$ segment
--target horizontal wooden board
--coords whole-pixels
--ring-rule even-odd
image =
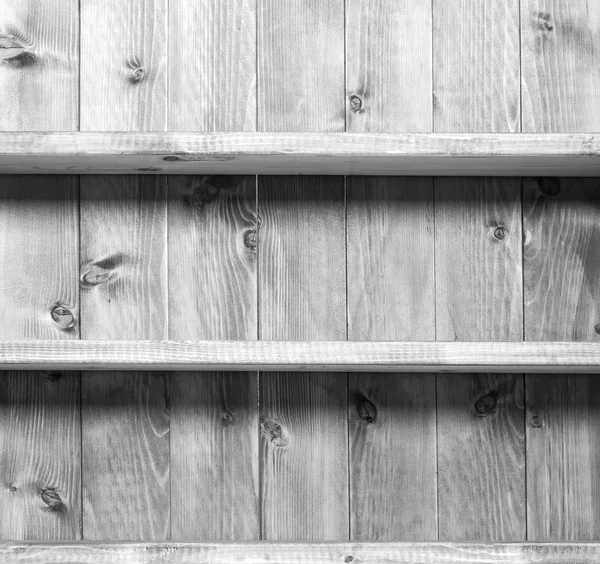
[[[172,173],[195,174],[309,174],[390,175],[591,176],[600,175],[600,136],[592,134],[406,134],[332,133],[99,133],[76,132],[72,133],[0,133],[0,173]]]
[[[337,542],[323,543],[281,543],[262,542],[254,543],[59,543],[50,544],[34,543],[0,543],[0,562],[15,564],[144,564],[156,563],[169,564],[280,564],[307,562],[314,564],[347,564],[353,562],[375,564],[410,564],[415,563],[442,564],[555,564],[600,563],[600,543],[503,543],[495,544],[473,543],[394,543],[390,542],[370,543]]]
[[[57,341],[30,340],[26,341],[0,341],[0,370],[147,370],[220,371],[241,370],[296,371],[457,372],[563,372],[600,373],[600,343],[585,342],[407,342],[327,341],[211,341],[189,342],[158,341]]]

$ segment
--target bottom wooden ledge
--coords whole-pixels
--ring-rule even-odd
[[[196,371],[318,371],[427,372],[527,372],[600,373],[600,343],[574,342],[390,342],[251,341],[155,342],[151,341],[0,341],[0,370],[135,370]]]
[[[266,542],[242,543],[80,543],[45,544],[41,543],[0,543],[0,563],[23,564],[244,564],[433,564],[525,564],[543,563],[552,564],[600,563],[600,543],[511,543],[491,544],[469,543],[351,543],[272,543]]]

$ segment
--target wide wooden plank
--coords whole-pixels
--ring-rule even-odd
[[[83,538],[93,540],[167,540],[169,532],[170,516],[168,382],[163,374],[85,374],[82,378],[82,436]],[[166,255],[166,180],[162,177],[123,176],[81,176],[81,219],[81,339],[165,339],[167,334]]]
[[[350,374],[349,392],[351,535],[352,540],[435,540],[437,536],[436,384],[434,375],[366,374]],[[433,225],[433,182],[431,178],[350,177],[347,181],[348,337],[352,340],[435,340],[434,246]]]
[[[0,173],[63,173],[67,172],[106,173],[267,174],[436,175],[478,176],[482,175],[505,176],[523,175],[538,176],[594,176],[600,174],[600,137],[592,134],[530,134],[508,135],[483,134],[265,133],[81,133],[0,133]]]
[[[170,370],[185,371],[237,370],[312,371],[471,372],[567,372],[600,373],[600,343],[552,342],[423,342],[307,341],[203,341],[199,342],[149,341],[78,341],[60,342],[11,340],[0,342],[0,367],[4,370],[56,370],[60,369],[83,370]]]
[[[345,105],[344,0],[326,0],[316,3],[310,0],[292,0],[285,2],[273,0],[257,0],[258,116],[258,131],[345,131]]]
[[[2,51],[0,69],[0,106],[2,110],[0,121],[0,131],[73,131],[78,129],[79,67],[79,0],[51,0],[40,2],[36,0],[1,0],[0,5],[0,42]]]
[[[519,0],[433,0],[433,60],[434,132],[520,132],[520,75]]]
[[[345,4],[346,18],[346,130],[353,132],[400,132],[425,132],[433,130],[432,67],[432,2],[397,2],[386,0],[378,2],[367,0],[349,0]]]
[[[79,375],[47,370],[43,373],[3,373],[0,395],[0,481],[3,485],[0,491],[0,539],[68,540],[80,538],[79,522],[81,518],[80,475]],[[1,176],[0,181],[0,261],[2,268],[0,279],[0,339],[73,339],[78,337],[78,183],[75,177]]]
[[[263,538],[269,540],[327,540],[346,539],[348,534],[347,380],[345,376],[320,373],[301,378],[286,372],[261,376],[261,460],[262,524]],[[259,316],[260,339],[344,339],[346,334],[344,178],[300,177],[272,177],[259,177],[259,273],[260,277]]]
[[[597,69],[600,65],[600,3],[583,0],[572,0],[565,2],[558,0],[523,0],[521,4],[521,17],[523,117],[523,131],[534,132],[561,132],[600,131],[600,74]]]
[[[595,191],[598,185],[597,179],[526,179],[524,192],[525,264],[525,335],[527,340],[545,340],[588,341],[591,346],[599,342],[599,310],[597,300],[600,268],[599,229],[600,200]],[[600,468],[600,449],[596,440],[600,427],[598,385],[593,378],[569,375],[567,370],[549,380],[533,374],[527,378],[527,448],[528,494],[528,537],[537,540],[594,540],[600,538],[600,507],[596,498]]]
[[[438,439],[439,539],[447,540],[511,541],[525,539],[525,468],[523,376],[480,375],[438,375]],[[523,329],[521,187],[520,179],[454,179],[442,178],[435,181],[436,285],[437,339],[460,341],[490,340],[521,341]]]
[[[176,540],[258,540],[260,533],[258,485],[258,373],[191,373],[171,375],[172,538]],[[256,179],[243,176],[208,177],[169,177],[169,336],[178,339],[212,339],[253,340],[257,338],[257,254]]]
[[[256,20],[257,0],[178,0],[169,4],[169,118],[168,129],[172,131],[255,131],[257,110],[256,101]]]
[[[125,2],[100,0],[81,0],[81,90],[80,127],[82,131],[160,131],[166,129],[167,91],[167,0],[129,0]]]
[[[275,561],[283,564],[308,561],[318,564],[336,564],[347,561],[369,562],[375,564],[411,564],[417,562],[427,562],[433,564],[474,564],[482,562],[493,564],[552,564],[558,562],[569,564],[584,562],[592,564],[600,562],[600,544],[550,543],[545,544],[519,543],[486,544],[482,543],[342,543],[262,543],[173,544],[137,543],[109,544],[105,543],[53,544],[0,543],[0,561],[15,564],[45,564],[49,562],[60,564],[148,564],[158,561],[165,564],[187,564],[191,562],[202,564],[228,564],[233,561],[245,564],[269,564]]]

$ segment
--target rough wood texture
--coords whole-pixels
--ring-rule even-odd
[[[167,91],[167,0],[81,0],[81,105],[80,126],[82,130],[107,131],[160,131],[166,129]]]
[[[251,540],[260,538],[258,487],[258,373],[194,373],[172,375],[171,386],[172,425],[171,438],[172,480],[172,538],[178,540]],[[257,338],[257,286],[256,177],[187,177],[170,177],[169,216],[169,305],[170,337],[185,339],[235,339],[251,341]]]
[[[524,225],[527,241],[524,248],[525,282],[525,335],[527,340],[544,340],[599,341],[598,328],[600,313],[597,302],[600,261],[597,179],[529,179],[525,181],[524,200]],[[527,403],[528,536],[540,540],[594,540],[600,538],[600,511],[596,498],[600,468],[600,452],[596,439],[600,426],[598,399],[598,384],[591,378],[568,375],[557,375],[548,381],[534,375],[527,377]]]
[[[433,5],[433,67],[434,131],[447,132],[520,132],[520,69],[519,0],[434,0]]]
[[[522,376],[456,376],[451,381],[441,374],[438,378],[438,438],[439,538],[445,540],[522,540],[525,536],[525,472]],[[489,179],[438,179],[435,184],[436,228],[436,285],[437,339],[461,341],[486,340],[522,340],[522,259],[521,188],[519,179]]]
[[[169,130],[178,131],[256,131],[256,100],[256,0],[177,0],[169,5]]]
[[[83,515],[83,538],[93,540],[167,540],[169,532],[169,450],[168,387],[165,376],[121,373],[117,374],[86,374],[82,375]],[[134,176],[104,177],[82,176],[81,181],[81,339],[164,339],[166,335],[166,183],[162,177],[147,178]]]
[[[430,2],[405,2],[358,0],[347,0],[346,5],[346,131],[359,132],[405,131],[409,132],[432,131],[432,43],[431,39],[432,7]]]
[[[424,540],[437,538],[437,521],[435,375],[351,374],[349,395],[351,538],[369,540]],[[433,180],[427,179],[350,177],[348,181],[347,206],[348,306],[348,337],[352,340],[435,340],[434,246],[433,227]]]
[[[387,134],[313,133],[83,133],[0,133],[0,173],[66,173],[118,173],[266,174],[437,175],[481,175],[594,176],[600,174],[600,138],[592,134],[534,134],[506,135],[484,134]]]
[[[345,64],[344,41],[344,0],[326,0],[316,3],[311,0],[291,0],[285,3],[269,0],[257,0],[258,90],[258,131],[345,131],[345,114],[344,97],[345,87],[344,68]]]
[[[286,564],[301,561],[309,561],[316,564],[338,564],[347,560],[380,564],[410,564],[416,562],[427,562],[433,564],[475,564],[483,561],[492,564],[550,564],[558,562],[569,564],[584,562],[594,564],[600,562],[600,546],[596,544],[559,544],[505,543],[501,544],[415,543],[322,543],[302,544],[298,543],[222,544],[138,544],[134,543],[118,544],[13,544],[5,543],[0,546],[0,561],[15,564],[44,564],[50,561],[57,564],[149,564],[159,561],[168,564],[187,564],[191,562],[202,564],[227,564],[233,561],[243,564],[269,564],[274,561]]]
[[[0,481],[2,485],[0,496],[0,539],[65,540],[80,538],[80,476],[79,375],[48,371],[40,374],[28,373],[3,374],[0,396]],[[1,176],[0,181],[0,262],[3,266],[0,281],[0,338],[5,339],[72,339],[78,336],[78,299],[77,282],[78,244],[77,181],[72,177],[43,178],[34,176],[24,177]]]
[[[540,132],[600,131],[600,74],[597,69],[600,65],[600,3],[583,0],[572,0],[566,3],[559,0],[524,0],[521,4],[523,131]]]
[[[261,376],[261,441],[263,538],[270,540],[332,540],[348,537],[347,377],[339,375],[316,374],[304,379],[288,373]],[[346,338],[344,187],[342,178],[265,177],[259,179],[260,246],[259,251],[260,295],[260,337],[266,339],[342,339]]]
[[[40,2],[36,0],[1,0],[0,5],[0,43],[4,46],[9,43],[14,51],[1,59],[0,64],[0,106],[2,110],[0,121],[0,130],[13,131],[73,131],[78,129],[79,65],[79,11],[78,0],[51,0]]]

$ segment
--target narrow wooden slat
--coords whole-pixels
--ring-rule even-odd
[[[129,0],[125,2],[98,0],[81,0],[81,107],[80,124],[81,130],[106,131],[160,131],[166,129],[167,56],[167,0]]]
[[[0,481],[3,485],[0,491],[0,539],[72,540],[80,538],[79,524],[81,517],[80,476],[79,375],[52,371],[41,373],[3,374],[0,395]],[[22,177],[2,176],[0,180],[0,261],[2,268],[0,283],[0,339],[73,339],[78,337],[78,239],[77,180],[70,176],[46,178],[35,176]]]
[[[173,370],[182,371],[241,370],[346,371],[409,372],[567,372],[600,373],[600,343],[550,342],[419,342],[263,341],[259,342],[243,341],[162,342],[156,341],[79,341],[59,342],[14,340],[0,342],[0,367],[4,370],[56,370],[60,369],[81,370]]]
[[[352,540],[435,540],[437,536],[436,433],[436,387],[434,375],[350,374],[349,390],[351,534]],[[354,340],[400,339],[407,340],[435,340],[434,246],[433,225],[433,182],[431,178],[384,178],[350,177],[348,181],[347,208],[348,298],[348,338]]]
[[[69,172],[98,173],[115,173],[258,174],[406,175],[511,176],[519,175],[538,176],[592,176],[600,174],[600,138],[593,134],[530,134],[508,135],[484,134],[262,133],[83,133],[0,133],[0,173],[62,173]]]
[[[566,3],[559,0],[523,0],[521,4],[521,25],[523,90],[523,131],[541,132],[600,131],[600,74],[596,71],[600,64],[600,3],[583,0],[572,0]]]
[[[256,0],[178,0],[169,4],[169,120],[168,129],[172,131],[256,131]]]
[[[520,132],[520,75],[519,0],[433,0],[433,20],[434,132]]]
[[[12,56],[4,57],[0,66],[0,106],[2,110],[0,121],[0,131],[73,131],[78,129],[79,67],[79,11],[78,0],[50,0],[42,2],[35,0],[1,0],[0,5],[0,42],[14,46]]]
[[[171,375],[172,538],[176,540],[255,540],[260,534],[258,482],[258,373],[192,373]],[[169,214],[169,333],[171,338],[192,339],[226,339],[255,340],[257,335],[256,177],[170,177]]]
[[[287,2],[272,0],[257,0],[258,92],[258,131],[345,131],[344,82],[344,0],[326,0],[316,3],[309,0],[291,0]]]
[[[346,117],[347,132],[379,132],[390,131],[425,132],[433,130],[432,85],[432,2],[416,2],[404,3],[385,1],[375,2],[368,0],[347,0],[346,5]]]
[[[599,214],[600,200],[596,191],[597,179],[526,179],[524,192],[525,264],[525,335],[527,340],[546,340],[589,341],[578,346],[595,346],[600,340],[599,333],[600,311],[597,301],[600,267]],[[543,540],[594,540],[600,538],[600,508],[596,494],[599,486],[600,454],[597,438],[600,428],[598,384],[594,378],[569,375],[567,370],[548,379],[537,375],[527,376],[528,538]]]
[[[261,460],[262,524],[263,538],[270,540],[326,540],[347,539],[348,532],[347,377],[321,373],[302,378],[288,372],[261,376]],[[260,337],[267,339],[342,339],[346,338],[344,187],[343,178],[264,177],[259,179],[259,272],[260,276],[259,317]]]
[[[525,538],[525,468],[523,376],[496,376],[459,374],[451,378],[447,375],[438,375],[438,443],[439,539],[446,540],[515,541]],[[521,185],[519,179],[445,179],[435,180],[436,285],[437,339],[460,341],[488,340],[517,341],[522,339],[523,318],[522,307],[522,256]],[[521,342],[502,345],[519,350]]]
[[[138,373],[86,374],[82,376],[82,436],[83,538],[93,540],[167,540],[169,532],[169,443],[168,384],[165,375]],[[81,339],[166,339],[166,181],[160,177],[117,176],[81,176]]]
[[[583,562],[594,564],[600,562],[600,544],[549,543],[545,544],[521,543],[488,544],[478,543],[317,543],[265,543],[175,544],[134,543],[114,544],[99,543],[87,544],[42,544],[8,543],[0,544],[0,561],[15,564],[45,564],[49,562],[57,564],[148,564],[159,561],[165,564],[182,564],[192,562],[202,564],[227,564],[233,561],[245,564],[268,564],[274,561],[286,564],[305,560],[317,564],[338,564],[347,560],[377,564],[411,564],[417,562],[427,562],[433,564],[473,564],[484,562],[491,564],[550,564],[558,562],[572,564]]]

